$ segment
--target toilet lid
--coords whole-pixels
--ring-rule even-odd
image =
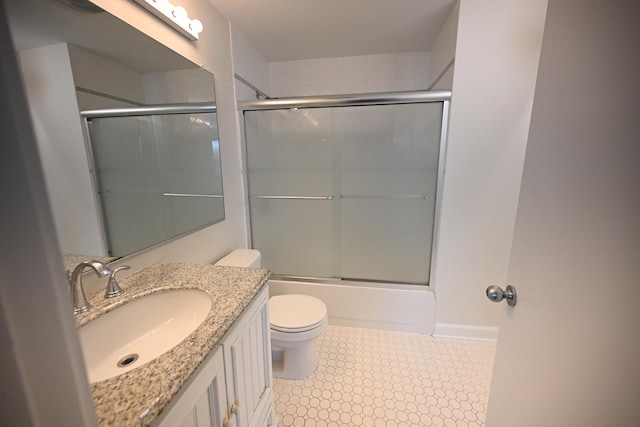
[[[327,312],[326,306],[323,302],[316,298],[304,295],[291,294],[276,296],[271,298],[269,303],[270,317],[270,324],[272,329],[283,332],[300,332],[309,330],[314,328],[321,323],[326,318]]]

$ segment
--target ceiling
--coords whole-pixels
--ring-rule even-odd
[[[293,60],[429,50],[457,0],[209,0],[228,20],[243,32],[268,62]]]

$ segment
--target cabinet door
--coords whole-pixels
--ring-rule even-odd
[[[270,413],[273,403],[268,304],[268,289],[264,288],[246,311],[231,333],[223,342],[227,388],[227,395],[230,413],[235,413],[236,427],[252,427],[261,425],[265,417],[272,418]]]
[[[275,422],[275,416],[273,412],[273,406],[269,406],[264,414],[263,412],[256,417],[256,421],[252,427],[276,427],[277,425]]]
[[[184,389],[169,405],[165,410],[166,414],[155,424],[159,427],[223,427],[227,412],[227,404],[224,369],[223,352],[219,349],[213,351],[209,359],[205,361],[201,369],[196,372]]]

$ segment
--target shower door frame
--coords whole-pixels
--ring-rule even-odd
[[[386,105],[436,103],[442,103],[442,118],[440,132],[440,141],[438,157],[438,171],[436,177],[436,186],[433,230],[431,244],[431,255],[428,282],[424,284],[363,279],[323,278],[273,274],[272,279],[287,281],[300,281],[326,284],[359,285],[366,284],[370,286],[394,287],[399,286],[403,289],[432,289],[431,281],[436,266],[442,192],[444,180],[449,112],[451,97],[451,91],[431,91],[421,90],[417,91],[390,92],[323,96],[272,98],[238,102],[238,110],[241,114],[242,162],[245,194],[245,202],[247,207],[246,224],[248,231],[248,245],[253,248],[253,240],[251,210],[251,203],[249,191],[248,166],[248,154],[245,127],[245,111],[296,109]]]

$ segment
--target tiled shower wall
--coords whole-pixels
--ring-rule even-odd
[[[426,89],[429,83],[429,52],[425,51],[403,53],[368,55],[345,57],[273,62],[269,64],[270,90],[269,95],[276,97],[325,95],[339,94],[413,90]]]

